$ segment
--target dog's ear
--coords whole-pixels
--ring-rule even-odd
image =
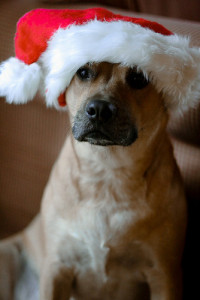
[[[66,92],[65,92],[61,94],[60,95],[58,98],[58,103],[61,108],[62,108],[66,107],[67,103],[66,102]]]

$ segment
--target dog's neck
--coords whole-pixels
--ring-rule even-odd
[[[83,178],[92,184],[93,181],[98,179],[102,180],[103,177],[109,180],[109,176],[113,181],[113,176],[120,174],[132,179],[135,177],[136,179],[143,178],[149,170],[154,168],[155,165],[158,169],[160,158],[168,154],[170,146],[171,147],[168,139],[167,134],[163,133],[147,139],[145,137],[143,142],[138,140],[130,146],[126,147],[118,146],[106,147],[90,145],[88,142],[77,142],[70,133],[62,150],[58,163],[62,163],[63,177],[64,181],[66,177],[66,171],[70,169],[71,175],[76,174],[77,182],[82,181],[78,179]]]
[[[168,152],[169,148],[169,140],[167,134],[163,133],[164,134],[147,139],[142,142],[141,141],[137,141],[130,146],[125,147],[119,146],[109,146],[105,147],[101,146],[95,146],[90,144],[86,142],[77,142],[71,135],[69,138],[75,154],[79,162],[80,170],[87,170],[86,173],[91,172],[91,176],[99,172],[115,172],[119,171],[124,172],[128,172],[131,176],[135,175],[140,177],[152,166],[156,164],[163,152]]]
[[[140,144],[141,140],[127,147],[118,146],[114,147],[93,146],[85,142],[79,142],[75,141],[72,135],[68,136],[60,155],[51,173],[51,186],[56,191],[56,195],[61,194],[63,199],[67,198],[67,202],[63,201],[58,201],[58,196],[54,202],[54,209],[58,209],[64,216],[72,205],[79,202],[86,203],[91,206],[96,205],[103,205],[107,206],[108,199],[113,200],[108,203],[120,203],[120,205],[132,205],[136,208],[141,206],[141,201],[146,202],[146,192],[152,184],[160,178],[161,184],[165,185],[165,181],[168,176],[170,181],[173,173],[173,165],[176,166],[171,157],[171,146],[167,136],[168,135],[163,133],[148,140],[144,138],[146,144]],[[166,171],[166,164],[170,163],[171,167]]]

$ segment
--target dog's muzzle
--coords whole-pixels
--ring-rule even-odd
[[[131,118],[128,111],[124,109],[120,109],[115,103],[109,101],[94,99],[92,99],[82,108],[78,111],[75,117],[74,122],[72,129],[73,134],[75,139],[79,141],[83,141],[88,142],[91,144],[105,146],[114,145],[118,145],[127,146],[133,143],[137,138],[137,131],[135,127],[132,123]]]

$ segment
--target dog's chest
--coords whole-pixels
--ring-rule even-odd
[[[135,253],[138,252],[138,241],[133,241],[131,233],[137,223],[146,213],[146,202],[143,188],[137,188],[138,184],[133,182],[129,182],[123,173],[113,176],[113,174],[98,169],[98,174],[89,177],[85,174],[79,176],[79,185],[74,186],[77,192],[67,192],[68,200],[64,210],[60,209],[56,211],[57,200],[54,202],[55,206],[48,215],[48,217],[54,225],[51,229],[51,237],[54,236],[54,245],[50,244],[48,248],[55,249],[53,255],[57,255],[60,260],[71,270],[75,271],[75,283],[73,287],[73,291],[74,299],[104,299],[104,300],[113,298],[117,300],[117,295],[121,295],[119,299],[123,297],[127,299],[131,299],[132,293],[131,289],[133,280],[133,266],[136,259]],[[136,187],[132,187],[135,183]]]
[[[124,287],[133,277],[132,271],[129,264],[133,264],[133,259],[129,255],[130,245],[130,241],[126,241],[126,237],[135,219],[135,212],[125,205],[118,205],[87,208],[87,206],[83,206],[74,218],[70,220],[67,226],[68,230],[60,245],[59,254],[69,267],[75,269],[76,277],[75,281],[76,285],[74,291],[75,299],[90,299],[89,295],[93,295],[91,299],[97,299],[101,295],[102,299],[110,298],[111,296],[107,290],[111,289],[114,294],[114,286],[117,285],[119,289],[123,281],[123,294],[124,292]],[[129,289],[127,285],[127,293]],[[119,290],[116,294],[120,294]],[[90,292],[88,295],[88,289]]]
[[[99,204],[93,206],[91,205],[80,205],[79,209],[76,209],[76,213],[64,220],[61,219],[57,224],[60,231],[63,231],[62,243],[68,247],[72,244],[75,248],[75,252],[83,253],[88,252],[92,264],[97,266],[99,260],[101,265],[103,261],[109,252],[108,245],[117,246],[119,242],[126,234],[137,218],[134,211],[130,209],[128,204],[115,204],[104,203],[103,205]],[[65,228],[65,231],[62,229]]]

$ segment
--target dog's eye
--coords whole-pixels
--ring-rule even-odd
[[[89,80],[93,78],[93,74],[92,70],[87,67],[81,67],[77,72],[78,77],[82,80],[84,81]]]
[[[137,72],[136,69],[131,69],[128,73],[126,77],[126,80],[129,86],[134,89],[141,89],[145,88],[148,84],[149,83],[148,79],[146,79],[142,72]]]

